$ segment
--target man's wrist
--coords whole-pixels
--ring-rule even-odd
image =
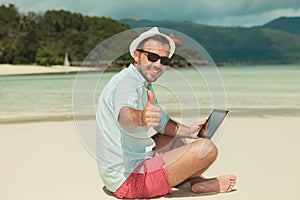
[[[171,119],[170,118],[166,125],[165,129],[164,134],[171,136],[176,136],[178,134],[179,128],[179,124]]]

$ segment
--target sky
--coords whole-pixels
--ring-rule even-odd
[[[266,23],[279,17],[287,17],[300,16],[300,5],[299,0],[51,0],[47,1],[39,0],[0,0],[0,5],[14,4],[22,14],[30,11],[35,12],[44,12],[48,10],[66,10],[79,13],[90,16],[103,16],[118,20],[124,18],[134,18],[154,20],[189,21],[197,23],[215,26],[235,27],[237,26],[248,27],[267,24]]]

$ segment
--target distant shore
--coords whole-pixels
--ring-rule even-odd
[[[120,64],[111,64],[107,66],[105,65],[97,67],[93,67],[71,66],[55,65],[51,66],[29,65],[23,64],[18,65],[6,64],[0,64],[0,76],[7,75],[20,75],[41,74],[49,74],[70,73],[82,72],[99,71],[103,70],[108,71],[119,71],[121,70],[130,64],[130,62],[126,63]],[[180,63],[176,63],[172,65],[172,67],[177,68],[185,67],[189,67],[191,66]]]
[[[18,65],[4,64],[0,64],[0,76],[3,75],[19,75],[38,74],[43,74],[68,73],[72,73],[82,71],[97,71],[101,70],[99,68],[85,67],[64,66],[60,65],[50,66],[28,65]]]
[[[8,64],[0,64],[0,76],[3,75],[20,75],[41,74],[49,74],[70,73],[75,73],[81,71],[81,72],[98,71],[104,70],[107,71],[119,71],[126,67],[131,63],[129,62],[123,62],[125,63],[118,64],[112,63],[114,64],[100,66],[98,67],[94,67],[72,66],[65,66],[61,65],[45,66],[25,64],[16,65]],[[177,62],[179,63],[174,63],[170,66],[174,68],[190,67],[190,65],[183,63]],[[217,65],[220,66],[225,66],[223,65]]]
[[[10,64],[0,64],[0,76],[7,75],[20,75],[41,74],[45,74],[76,73],[81,71],[82,72],[99,71],[103,70],[108,71],[119,71],[129,65],[131,63],[125,63],[121,64],[111,64],[108,66],[94,67],[72,66],[55,65],[51,66],[45,66],[25,64],[14,65]],[[243,63],[217,63],[213,64],[205,63],[199,63],[198,67],[199,66],[214,66],[221,67],[233,65],[242,65],[261,64],[266,65],[271,64],[273,63],[256,63],[247,62]],[[175,62],[170,66],[173,68],[180,68],[191,67],[191,64],[176,62]]]

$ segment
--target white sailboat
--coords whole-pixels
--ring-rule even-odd
[[[65,54],[64,66],[70,66],[70,62],[68,58],[68,53]]]

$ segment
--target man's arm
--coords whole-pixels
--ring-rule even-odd
[[[122,108],[121,108],[118,119],[119,122],[124,128],[129,129],[137,128],[139,126],[143,126],[144,124],[142,117],[142,113],[143,111],[133,109],[129,107],[124,107]]]
[[[160,112],[160,107],[155,105],[154,104],[154,96],[153,92],[149,89],[148,94],[149,99],[144,109],[145,110],[136,110],[132,108],[126,106],[122,108],[121,109],[118,118],[119,123],[125,128],[130,129],[136,128],[139,126],[155,127],[159,126],[160,122],[161,113]]]
[[[176,122],[171,119],[170,119],[167,124],[165,128],[164,134],[170,136],[177,136],[187,138],[198,138],[197,136],[200,129],[205,125],[205,127],[202,128],[203,133],[207,132],[207,124],[206,126],[205,124],[206,120],[200,121],[202,122],[197,122],[193,124],[190,126],[186,126],[182,124]]]

